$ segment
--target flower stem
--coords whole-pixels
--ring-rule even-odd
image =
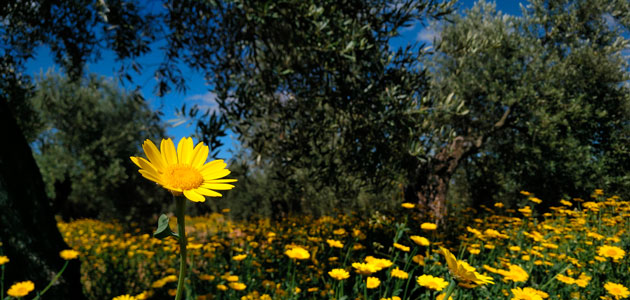
[[[451,295],[454,291],[457,284],[456,284],[455,280],[451,279],[451,281],[448,287],[444,297],[441,299],[448,300]]]
[[[183,197],[175,197],[176,203],[176,213],[178,228],[178,239],[180,247],[180,264],[177,291],[176,295],[175,300],[179,300],[182,299],[184,292],[185,279],[187,270],[186,269],[187,266],[186,259],[187,254],[186,249],[187,240],[185,230],[185,209],[186,199]]]
[[[33,300],[39,299],[53,284],[57,281],[68,265],[70,261],[66,260],[64,265],[62,268],[56,275],[49,283]]]

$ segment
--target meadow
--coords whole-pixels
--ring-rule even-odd
[[[340,214],[318,218],[295,216],[276,221],[264,218],[236,221],[231,220],[229,211],[201,217],[186,217],[186,234],[188,238],[188,274],[186,284],[186,299],[440,299],[448,292],[452,299],[620,299],[629,297],[630,264],[625,251],[630,245],[630,203],[615,196],[605,196],[602,190],[596,190],[590,199],[560,200],[560,206],[551,206],[547,212],[541,213],[536,209],[544,201],[524,191],[527,204],[517,208],[507,208],[501,203],[475,210],[467,209],[439,225],[427,222],[417,214],[413,204],[404,204],[397,210],[389,212],[375,212],[370,215]],[[84,290],[90,299],[172,299],[175,294],[179,245],[173,237],[159,240],[138,228],[126,231],[121,224],[85,219],[67,223],[59,222],[58,226],[66,242],[79,253]],[[449,252],[454,254],[449,262]]]

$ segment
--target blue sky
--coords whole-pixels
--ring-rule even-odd
[[[182,137],[191,135],[194,131],[193,127],[186,124],[172,126],[176,121],[175,109],[180,107],[185,103],[189,106],[196,104],[203,108],[216,108],[213,95],[205,81],[202,74],[188,68],[182,64],[181,68],[187,83],[187,90],[182,93],[174,91],[160,98],[154,94],[156,83],[154,72],[163,58],[163,52],[155,48],[152,53],[138,60],[139,64],[143,66],[143,74],[132,74],[133,84],[122,85],[125,89],[133,90],[137,86],[141,86],[141,92],[152,108],[163,112],[165,121],[171,121],[166,134],[177,141]],[[392,46],[402,46],[409,43],[422,42],[431,43],[436,34],[435,30],[417,24],[401,31],[401,36],[392,41]],[[35,59],[30,60],[26,68],[27,73],[35,77],[50,70],[60,70],[59,66],[55,65],[49,50],[44,47],[39,47]],[[111,52],[103,52],[100,61],[87,64],[87,71],[93,73],[113,79],[117,71],[121,65],[115,61],[114,56]],[[507,14],[520,15],[519,3],[527,3],[521,0],[499,0],[496,4],[498,10]],[[236,137],[227,136],[223,141],[225,145],[219,154],[219,158],[228,159],[232,156],[231,152],[236,148]],[[458,5],[460,9],[466,9],[472,7],[476,1],[472,0],[462,0]]]

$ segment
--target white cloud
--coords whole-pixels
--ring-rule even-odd
[[[418,40],[416,41],[432,44],[434,40],[439,38],[439,32],[432,27],[425,27],[423,28],[418,33],[416,38]]]
[[[209,91],[203,94],[197,94],[189,96],[185,100],[192,104],[196,104],[199,108],[201,112],[205,112],[206,110],[210,110],[210,113],[217,111],[218,113],[218,105],[216,101],[217,97],[215,93]]]

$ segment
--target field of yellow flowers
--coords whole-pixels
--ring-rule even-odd
[[[452,299],[622,299],[630,297],[630,264],[625,251],[630,245],[630,203],[615,196],[606,197],[600,189],[586,201],[580,199],[562,200],[561,205],[541,214],[535,209],[541,200],[523,191],[529,205],[510,209],[499,203],[478,211],[468,210],[440,225],[423,222],[411,204],[405,204],[397,211],[386,214],[376,212],[369,216],[339,214],[315,219],[303,216],[285,219],[278,222],[260,218],[244,222],[231,221],[228,213],[186,218],[189,256],[185,299],[443,299],[446,293]],[[120,225],[91,220],[57,224],[68,244],[79,253],[82,264],[82,280],[86,294],[93,299],[173,299],[177,282],[178,243],[172,238],[159,240],[139,230],[125,232]]]

